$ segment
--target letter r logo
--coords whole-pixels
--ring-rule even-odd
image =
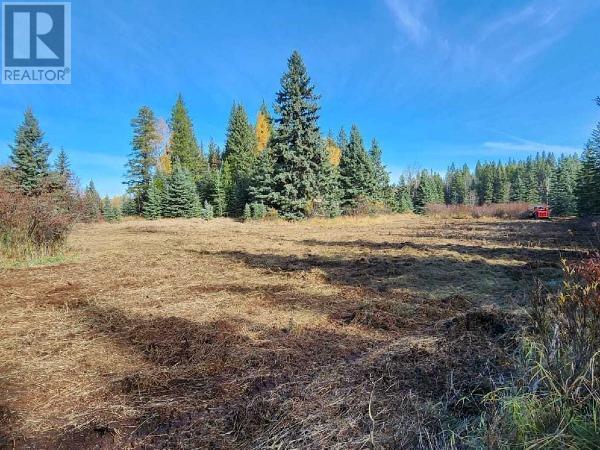
[[[4,16],[4,65],[14,67],[57,67],[64,66],[65,60],[65,4],[44,3],[40,4],[32,3],[5,3],[3,8]]]

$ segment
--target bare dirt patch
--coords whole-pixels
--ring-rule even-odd
[[[587,236],[569,223],[495,220],[439,220],[408,216],[322,220],[297,223],[274,222],[242,223],[222,219],[206,222],[195,220],[126,221],[122,223],[80,226],[68,241],[77,261],[55,266],[6,270],[0,273],[0,446],[23,448],[312,448],[414,447],[423,442],[420,429],[442,430],[449,414],[458,419],[473,414],[482,395],[489,390],[491,377],[508,370],[519,313],[514,313],[534,275],[552,280],[560,276],[558,261],[584,250]]]

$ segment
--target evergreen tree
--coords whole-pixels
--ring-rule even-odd
[[[112,203],[108,196],[106,196],[101,204],[102,215],[107,222],[115,222],[121,219],[120,213],[120,209],[115,207]]]
[[[147,195],[146,201],[143,205],[143,214],[144,218],[149,219],[157,219],[161,217],[162,211],[162,197],[161,192],[155,182],[152,182],[148,190]]]
[[[469,193],[469,187],[471,183],[471,176],[470,171],[467,165],[464,165],[461,170],[456,169],[453,163],[448,170],[447,175],[447,179],[446,194],[445,199],[448,204],[463,204],[468,203]]]
[[[145,203],[148,201],[148,194],[152,181],[153,175],[156,169],[158,148],[161,141],[161,137],[156,126],[157,121],[153,112],[149,107],[145,106],[140,108],[137,116],[130,122],[133,129],[132,152],[130,153],[127,165],[126,181],[124,182],[128,187],[128,192],[132,195],[136,205],[136,214],[142,214]]]
[[[298,52],[294,52],[288,61],[288,69],[281,79],[281,89],[277,94],[275,109],[277,127],[270,139],[270,149],[273,166],[273,173],[270,179],[270,206],[274,207],[284,218],[295,219],[302,218],[311,213],[316,203],[324,205],[324,199],[334,197],[328,191],[331,187],[327,153],[320,136],[318,122],[319,114],[318,97],[307,73],[306,68]]]
[[[196,191],[196,187],[190,173],[177,162],[174,164],[173,171],[167,180],[162,205],[162,212],[163,216],[172,218],[177,217],[198,217],[201,209],[199,198]]]
[[[102,217],[101,206],[101,199],[98,193],[92,180],[91,179],[88,185],[85,189],[84,193],[82,209],[82,219],[89,222],[98,221]]]
[[[318,216],[335,217],[341,215],[341,200],[340,177],[339,167],[331,163],[330,155],[326,149],[324,141],[321,148],[325,148],[325,154],[320,169],[317,173],[317,184],[319,187],[320,194],[318,198],[314,200],[314,206],[312,214]]]
[[[70,163],[67,155],[63,147],[58,153],[55,165],[55,172],[66,179],[71,179],[73,175],[70,168]]]
[[[198,144],[194,132],[193,125],[181,95],[180,94],[173,108],[169,125],[170,127],[170,137],[168,147],[173,167],[177,160],[181,165],[181,167],[189,172],[194,180],[198,180],[201,176],[206,166],[206,162]]]
[[[495,170],[493,164],[482,164],[478,162],[475,170],[476,186],[476,190],[479,204],[488,204],[493,202],[494,196],[494,174]]]
[[[521,168],[517,168],[514,173],[510,187],[510,201],[516,202],[520,202],[527,201],[527,197],[526,186],[523,177],[523,172]]]
[[[389,174],[383,164],[381,159],[382,155],[382,151],[377,142],[376,139],[372,139],[371,147],[369,153],[373,169],[373,174],[375,187],[374,196],[375,199],[388,204],[392,196]]]
[[[275,203],[274,194],[271,188],[273,182],[274,170],[274,162],[271,148],[267,147],[260,155],[252,175],[249,191],[249,197],[252,202],[273,206]]]
[[[600,215],[600,122],[598,122],[586,147],[581,158],[581,167],[577,183],[578,209],[580,215]],[[600,97],[596,101],[600,107]]]
[[[396,211],[400,213],[413,212],[414,208],[410,191],[410,189],[405,180],[404,176],[401,176],[399,184],[396,191],[396,195],[397,199],[396,201],[397,207]]]
[[[205,201],[203,206],[200,211],[199,216],[201,218],[205,220],[209,220],[214,218],[214,210],[212,205],[207,201]]]
[[[26,109],[24,116],[24,122],[17,128],[14,145],[9,145],[11,152],[10,158],[13,165],[16,178],[22,191],[27,194],[32,194],[40,187],[43,180],[49,173],[48,158],[51,150],[48,144],[43,141],[44,135],[31,109]]]
[[[221,168],[222,163],[220,150],[217,144],[211,139],[208,145],[208,168],[211,170],[217,170]]]
[[[272,120],[266,104],[263,102],[259,110],[257,117],[255,131],[257,144],[255,148],[257,154],[260,154],[267,146],[269,140],[272,133]]]
[[[578,211],[580,215],[593,215],[600,214],[600,178],[599,174],[600,160],[600,151],[594,147],[592,140],[589,141],[581,157],[581,167],[578,178],[576,191],[578,200]]]
[[[577,213],[577,207],[576,186],[579,167],[579,159],[575,156],[563,156],[559,160],[551,182],[550,195],[550,203],[553,215],[564,216],[573,215]]]
[[[341,127],[339,132],[338,135],[337,146],[341,149],[342,153],[346,148],[348,144],[348,139],[344,127]]]
[[[343,149],[340,164],[340,182],[342,193],[342,205],[351,208],[355,207],[358,198],[373,199],[376,191],[376,181],[374,173],[374,164],[364,148],[363,141],[357,126],[353,125],[351,129],[350,138],[347,146]]]
[[[256,136],[252,127],[248,120],[247,114],[242,104],[234,104],[231,111],[228,127],[226,143],[223,158],[227,162],[231,177],[231,183],[226,187],[226,193],[228,212],[234,216],[239,216],[242,212],[244,206],[248,201],[248,190],[250,182],[250,178],[256,158],[256,147],[257,145]]]
[[[257,143],[256,136],[251,124],[249,123],[247,114],[243,105],[234,103],[231,110],[228,126],[224,153],[223,158],[228,161],[234,178],[247,176],[251,173],[256,157],[255,158]]]
[[[243,209],[243,219],[246,221],[251,219],[252,218],[252,214],[250,205],[247,203],[246,203]]]
[[[127,216],[133,216],[137,214],[136,207],[136,205],[134,199],[128,196],[126,196],[123,201],[121,208],[121,211],[122,215]]]
[[[492,201],[495,203],[505,203],[509,201],[510,197],[510,187],[506,172],[502,164],[500,162],[494,167],[493,182],[493,196]]]
[[[217,169],[206,170],[204,177],[200,183],[201,198],[204,202],[208,202],[211,206],[214,214],[218,217],[223,215],[226,211],[226,193],[223,184],[223,179],[221,171]]]
[[[266,215],[267,211],[265,205],[261,203],[253,203],[249,206],[251,207],[252,218],[256,220],[258,220],[263,219]]]
[[[439,175],[423,170],[420,175],[418,181],[418,185],[415,191],[413,199],[414,212],[421,214],[425,213],[425,208],[428,204],[443,203],[444,199],[443,181]]]

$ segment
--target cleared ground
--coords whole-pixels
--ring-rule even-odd
[[[432,438],[420,434],[426,428],[443,427],[446,415],[441,405],[449,405],[456,418],[467,417],[475,411],[477,396],[489,389],[489,376],[507,371],[514,315],[535,275],[555,284],[560,282],[559,258],[573,256],[586,244],[587,236],[567,222],[480,220],[445,220],[408,216],[327,220],[296,223],[181,220],[135,221],[79,227],[68,241],[74,260],[53,266],[0,271],[0,446],[80,448],[84,447],[307,448],[411,447]]]

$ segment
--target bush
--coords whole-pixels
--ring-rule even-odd
[[[204,204],[203,208],[201,208],[199,217],[205,220],[209,220],[214,218],[214,210],[212,205],[207,201],[205,201]]]
[[[512,203],[503,203],[483,205],[467,205],[463,204],[457,205],[433,204],[427,204],[425,208],[425,214],[431,216],[446,218],[472,218],[491,217],[517,219],[529,217],[531,211],[530,204],[523,202],[514,202]]]
[[[267,212],[267,209],[265,205],[261,203],[252,203],[250,206],[252,219],[258,220],[262,219],[266,216]]]
[[[65,195],[65,191],[45,192],[35,196],[27,196],[4,183],[0,188],[0,253],[7,258],[14,259],[23,259],[30,258],[40,255],[47,255],[56,252],[65,241],[70,230],[77,218],[78,203],[77,198],[70,195]]]
[[[355,202],[353,206],[348,206],[343,209],[343,215],[360,216],[386,214],[391,212],[390,208],[386,204],[385,202],[371,199],[366,197],[358,197]]]
[[[250,205],[246,203],[243,210],[243,215],[242,217],[244,221],[250,220],[252,217],[252,213]]]
[[[552,293],[539,284],[532,298],[531,312],[532,330],[523,340],[520,376],[511,384],[489,395],[483,438],[489,448],[567,448],[588,449],[597,448],[600,437],[600,392],[597,360],[600,353],[600,256],[594,256],[580,263],[574,264],[563,263],[564,279],[562,292]]]

